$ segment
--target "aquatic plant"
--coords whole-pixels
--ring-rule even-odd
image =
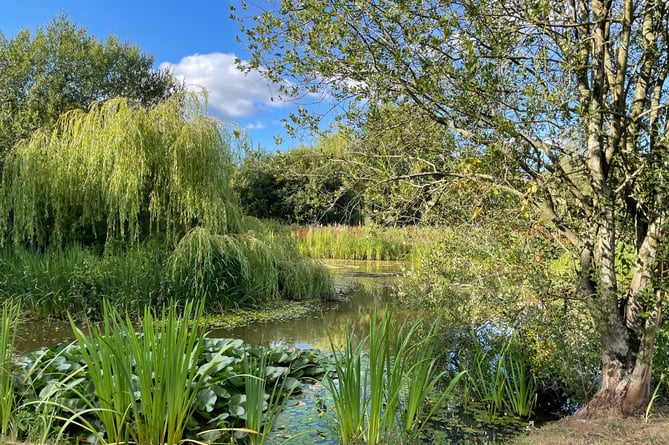
[[[234,431],[248,435],[246,394],[247,376],[254,375],[264,380],[263,411],[260,431],[269,430],[275,414],[289,395],[300,393],[300,380],[319,378],[324,374],[328,356],[316,350],[299,350],[278,346],[267,348],[250,346],[237,339],[199,338],[195,353],[169,353],[164,360],[159,357],[160,347],[167,347],[168,337],[162,336],[163,320],[154,318],[153,325],[160,337],[153,336],[158,346],[146,346],[149,339],[144,339],[144,328],[138,333],[128,334],[128,319],[124,317],[116,323],[109,323],[116,338],[106,338],[104,321],[98,331],[87,334],[88,346],[84,349],[78,343],[45,348],[27,355],[20,364],[17,383],[24,402],[17,408],[16,419],[35,418],[29,427],[37,430],[30,432],[34,442],[42,443],[48,438],[84,436],[100,443],[114,443],[109,435],[115,434],[118,441],[136,441],[159,428],[149,428],[148,421],[167,427],[168,405],[173,406],[191,401],[182,437],[189,440],[228,443],[234,439]],[[163,389],[163,381],[174,381],[185,377],[195,380],[193,392],[174,394],[179,389],[169,388],[159,394],[148,394],[152,388],[140,384],[140,378]],[[140,349],[148,348],[139,360],[135,359],[137,349],[131,345],[133,341],[139,342]],[[86,354],[101,363],[88,367]],[[256,364],[265,359],[265,371],[262,375]],[[153,414],[147,420],[143,407],[146,403]],[[120,371],[116,379],[111,371],[103,376],[104,368]],[[151,372],[161,378],[160,382],[148,379]],[[164,406],[164,415],[161,423],[159,406]],[[186,341],[172,338],[177,346]],[[114,350],[126,347],[124,355]],[[187,375],[184,367],[187,361],[190,365]],[[128,373],[132,392],[128,393]],[[190,316],[194,324],[195,318],[193,308]],[[167,372],[173,372],[176,376],[166,377]],[[161,363],[152,363],[155,356]],[[97,384],[100,390],[91,391]],[[176,420],[179,415],[169,415]],[[181,325],[178,330],[187,329]]]
[[[289,369],[273,367],[268,365],[269,350],[262,350],[254,355],[246,355],[243,362],[245,374],[245,402],[246,428],[249,433],[248,437],[251,445],[263,445],[267,442],[269,434],[273,429],[277,419],[284,407],[287,399],[300,383],[295,378],[288,376]],[[269,377],[273,377],[274,383],[269,389]]]
[[[456,384],[463,374],[454,375],[446,387],[440,387],[441,395],[434,400],[433,409],[425,410],[426,402],[446,374],[446,370],[438,370],[433,354],[438,332],[438,322],[434,322],[426,332],[420,322],[396,324],[387,311],[379,321],[375,313],[370,317],[369,336],[358,338],[349,330],[343,349],[333,347],[336,375],[326,377],[326,386],[333,397],[340,437],[342,444],[353,444],[361,441],[370,444],[385,443],[391,437],[398,439],[412,437],[431,416],[442,402],[451,396]],[[364,356],[364,350],[368,350],[368,356]]]
[[[129,438],[136,444],[178,444],[184,436],[187,422],[194,408],[194,401],[205,380],[214,368],[213,364],[203,367],[197,367],[192,365],[201,352],[202,334],[191,323],[198,320],[203,310],[203,304],[195,305],[189,301],[180,309],[173,303],[163,311],[162,318],[157,319],[152,310],[148,308],[144,311],[141,333],[135,333],[133,321],[128,316],[124,317],[107,304],[101,329],[97,324],[87,324],[88,336],[72,322],[72,327],[88,370],[88,375],[95,390],[95,398],[87,399],[87,404],[99,418],[105,429],[105,441],[111,443],[128,442]]]
[[[474,414],[477,419],[488,425],[494,425],[504,422],[503,418],[509,414],[527,419],[532,415],[537,399],[537,386],[535,376],[530,372],[528,363],[522,352],[518,343],[513,337],[503,339],[501,344],[488,338],[479,338],[476,333],[472,333],[470,344],[472,349],[470,353],[472,358],[461,362],[461,370],[467,371],[464,405],[465,410]]]
[[[10,300],[6,300],[2,305],[0,324],[0,433],[6,437],[10,432],[10,424],[15,408],[16,398],[14,386],[15,371],[14,358],[14,350],[16,338],[17,325],[19,321],[21,313],[21,307],[17,302]]]

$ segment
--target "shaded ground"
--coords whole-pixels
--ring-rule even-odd
[[[647,422],[641,417],[622,419],[600,419],[596,420],[566,419],[544,425],[538,428],[529,428],[525,437],[518,437],[510,443],[522,445],[526,444],[541,445],[576,445],[641,444],[669,444],[669,406],[663,406],[657,410]]]

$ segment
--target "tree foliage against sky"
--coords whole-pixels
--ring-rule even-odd
[[[324,92],[348,107],[347,118],[355,120],[384,103],[411,103],[450,132],[456,144],[444,150],[467,148],[468,168],[438,172],[446,180],[453,178],[489,183],[534,205],[562,238],[569,241],[577,256],[581,298],[588,303],[602,338],[602,377],[599,391],[582,412],[589,415],[605,412],[627,415],[643,412],[649,399],[650,365],[665,296],[664,282],[669,194],[665,179],[668,157],[667,94],[666,78],[669,71],[669,7],[664,0],[539,0],[401,0],[271,1],[267,10],[253,10],[253,24],[242,29],[252,55],[249,67],[262,68],[269,79],[280,80],[293,92]],[[635,259],[626,275],[620,274],[620,245],[634,246]],[[497,158],[495,174],[477,169],[476,158],[484,156]],[[303,113],[295,121],[312,122],[320,117]],[[249,18],[237,11],[242,25]]]
[[[348,152],[349,139],[345,133],[322,138],[312,147],[303,147],[284,153],[269,154],[258,151],[247,153],[236,176],[235,191],[239,194],[241,204],[247,214],[260,218],[271,219],[289,224],[347,224],[356,225],[362,223],[363,202],[359,192],[349,181],[350,169],[348,165],[330,162],[332,157],[341,156]]]
[[[136,46],[121,42],[116,37],[110,36],[103,42],[88,34],[85,29],[75,25],[67,17],[61,16],[33,33],[26,29],[9,39],[0,32],[0,156],[4,155],[18,140],[27,138],[39,127],[53,125],[61,114],[72,109],[86,109],[94,102],[116,97],[125,97],[147,106],[155,105],[166,98],[179,87],[172,75],[166,70],[157,71],[153,69],[153,57],[145,54]]]
[[[107,242],[118,241],[125,245],[131,244],[157,233],[174,243],[193,226],[202,226],[219,235],[238,230],[240,216],[236,199],[230,189],[231,170],[231,138],[224,133],[215,119],[203,117],[199,103],[190,96],[174,96],[155,107],[149,109],[125,99],[117,98],[93,105],[89,112],[74,110],[63,115],[54,128],[40,130],[30,139],[19,143],[7,159],[0,189],[0,226],[6,238],[18,244],[26,243],[40,247],[76,243],[103,245]]]

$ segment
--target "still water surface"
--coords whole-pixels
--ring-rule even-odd
[[[250,344],[267,346],[276,344],[300,348],[317,348],[329,350],[331,341],[336,345],[343,344],[347,328],[352,327],[358,332],[364,332],[368,326],[370,313],[375,310],[380,314],[387,306],[392,305],[392,297],[391,293],[393,280],[400,274],[403,264],[398,262],[376,262],[326,261],[326,265],[332,272],[337,292],[337,300],[326,305],[323,313],[292,320],[280,320],[254,324],[229,330],[225,329],[217,329],[210,332],[209,337],[225,337],[240,338]],[[23,320],[19,327],[17,346],[17,352],[28,352],[47,346],[71,342],[74,338],[68,322],[60,320]]]

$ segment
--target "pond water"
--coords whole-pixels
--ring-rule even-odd
[[[336,345],[342,345],[347,330],[350,326],[362,334],[369,323],[369,316],[375,309],[379,314],[392,303],[391,288],[393,280],[400,274],[403,264],[399,262],[376,262],[326,261],[326,265],[332,272],[337,292],[337,301],[327,303],[322,313],[291,320],[280,320],[254,324],[232,329],[215,329],[207,335],[213,338],[239,338],[250,344],[267,346],[276,344],[303,349],[314,348],[329,350],[331,341]],[[61,343],[68,343],[74,340],[69,322],[61,320],[48,320],[22,320],[19,326],[16,348],[18,352],[27,352],[36,350],[44,346],[51,346]]]
[[[329,302],[323,313],[292,320],[280,320],[254,324],[229,330],[222,329],[210,332],[209,337],[227,337],[240,338],[250,344],[269,346],[276,344],[303,349],[308,348],[330,349],[330,340],[336,345],[343,344],[347,328],[352,327],[357,332],[363,332],[369,324],[369,316],[374,310],[381,315],[387,306],[392,304],[392,282],[400,272],[402,264],[397,262],[362,262],[356,263],[331,261],[326,263],[333,276],[337,293],[337,301]]]

